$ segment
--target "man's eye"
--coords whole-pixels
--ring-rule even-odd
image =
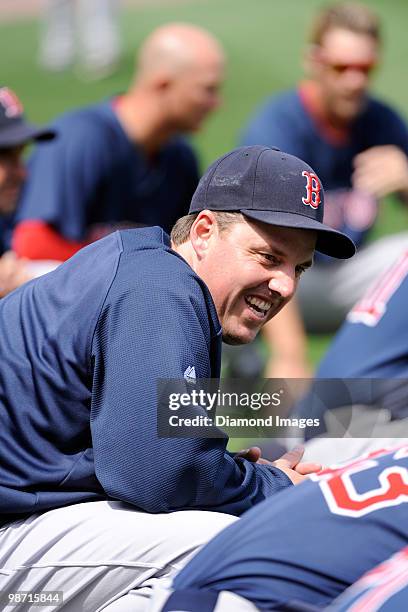
[[[269,263],[275,264],[279,263],[277,257],[269,253],[261,253],[261,256]]]
[[[299,276],[305,272],[308,268],[307,266],[303,266],[301,265],[296,267],[296,274]]]

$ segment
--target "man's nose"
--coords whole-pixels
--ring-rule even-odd
[[[368,87],[369,81],[369,76],[364,71],[357,69],[350,69],[347,73],[347,83],[350,89],[357,90],[364,90]]]
[[[290,299],[293,295],[295,291],[296,287],[296,278],[294,272],[288,271],[276,271],[271,278],[268,284],[269,289],[279,294],[282,298],[286,299]]]

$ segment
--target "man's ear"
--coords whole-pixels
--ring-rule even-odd
[[[151,81],[151,85],[153,89],[157,92],[161,92],[163,93],[170,89],[172,82],[172,78],[168,71],[161,70],[155,74]]]
[[[214,238],[218,236],[219,230],[215,215],[212,211],[204,210],[199,213],[190,230],[190,241],[198,259],[203,259],[206,255]]]

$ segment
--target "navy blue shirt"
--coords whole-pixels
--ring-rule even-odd
[[[327,469],[291,490],[282,492],[273,500],[267,500],[250,510],[238,521],[213,538],[174,579],[173,587],[176,591],[191,590],[218,592],[224,590],[231,591],[251,601],[261,610],[282,610],[286,604],[294,600],[322,608],[328,604],[366,572],[405,546],[408,538],[407,504],[408,462],[408,446],[390,452],[378,451],[344,465]],[[194,606],[181,609],[198,610]]]
[[[15,519],[22,515],[82,501],[112,498],[127,502],[145,511],[160,512],[191,508],[207,509],[238,514],[275,492],[290,485],[290,479],[280,470],[234,458],[225,450],[227,439],[159,438],[157,434],[157,379],[182,379],[187,368],[194,366],[197,378],[218,378],[220,365],[221,330],[213,301],[206,286],[182,258],[170,249],[168,237],[158,227],[116,232],[83,249],[54,271],[22,286],[0,302],[0,523]]]
[[[107,234],[115,228],[138,225],[159,225],[168,232],[179,217],[187,214],[190,202],[198,182],[197,161],[191,148],[181,137],[175,137],[161,148],[153,160],[147,159],[142,149],[128,139],[109,101],[67,113],[56,120],[53,126],[58,134],[57,138],[35,149],[28,165],[28,178],[21,197],[18,220],[41,220],[51,225],[67,239],[90,242]]]
[[[362,404],[387,409],[393,419],[408,417],[407,395],[408,387],[408,335],[407,314],[408,292],[408,251],[402,253],[393,264],[370,288],[350,312],[318,367],[311,391],[294,410],[299,416],[321,418],[325,410],[353,404]]]
[[[350,134],[347,142],[335,144],[329,141],[318,127],[304,105],[298,90],[292,90],[271,97],[256,111],[242,135],[242,144],[248,145],[259,144],[278,147],[305,160],[318,174],[326,191],[351,187],[351,177],[353,170],[352,161],[355,155],[373,146],[394,144],[399,147],[408,155],[408,135],[407,126],[398,114],[387,105],[373,98],[369,98],[365,107],[350,128]]]
[[[343,142],[333,142],[321,130],[302,101],[299,90],[292,90],[271,97],[258,109],[250,120],[242,135],[241,144],[246,145],[260,144],[277,147],[304,160],[317,172],[326,192],[325,205],[325,222],[346,234],[359,246],[365,242],[370,228],[374,225],[377,215],[377,203],[364,194],[350,193],[352,185],[353,160],[356,155],[371,147],[383,145],[396,145],[408,155],[408,129],[401,117],[387,105],[371,97],[367,99],[366,106],[350,127],[348,139]],[[315,261],[337,261],[317,253]]]
[[[359,580],[345,591],[330,607],[326,612],[368,612],[372,610],[376,612],[401,612],[408,609],[408,547],[406,547],[389,559],[366,574]]]
[[[317,370],[317,377],[322,378],[338,377],[343,378],[408,378],[408,334],[407,315],[408,293],[408,251],[404,251],[391,266],[369,289],[349,313],[345,322],[339,331]]]

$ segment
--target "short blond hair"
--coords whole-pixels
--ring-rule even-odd
[[[173,245],[178,246],[189,239],[191,228],[199,213],[192,213],[182,217],[176,222],[171,231],[171,240]],[[243,220],[243,215],[239,212],[220,212],[212,211],[216,219],[220,232],[226,231],[232,224],[244,221]]]
[[[335,28],[342,28],[360,34],[364,34],[372,37],[375,41],[380,42],[381,35],[380,30],[380,21],[378,16],[366,5],[355,2],[343,2],[330,5],[324,8],[316,17],[311,27],[309,40],[311,44],[320,45],[324,36],[328,30]]]

